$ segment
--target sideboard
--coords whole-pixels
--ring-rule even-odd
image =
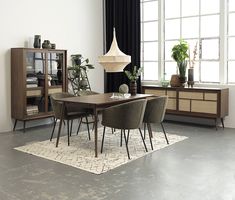
[[[165,95],[168,96],[168,101],[166,113],[170,114],[195,117],[207,118],[214,119],[216,128],[217,130],[217,119],[220,119],[224,129],[224,117],[228,115],[228,106],[229,88],[215,88],[197,87],[193,88],[175,87],[164,87],[153,85],[146,85],[142,87],[142,93],[149,94],[153,94],[159,96]]]

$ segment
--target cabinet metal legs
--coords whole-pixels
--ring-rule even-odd
[[[14,128],[13,126],[13,130],[14,132],[17,124],[17,121],[19,120],[15,119]]]

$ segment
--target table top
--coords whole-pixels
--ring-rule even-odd
[[[114,94],[112,93],[106,93],[102,94],[99,94],[83,96],[79,96],[64,98],[59,101],[70,103],[77,103],[90,105],[101,106],[108,105],[112,105],[126,102],[139,99],[142,99],[153,96],[154,95],[148,94],[138,94],[131,96],[127,98],[112,98],[110,97]]]

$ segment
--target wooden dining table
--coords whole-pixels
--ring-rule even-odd
[[[138,94],[131,96],[127,97],[121,96],[116,96],[116,98],[113,94],[115,93],[106,93],[102,94],[99,94],[83,96],[79,96],[71,97],[60,99],[61,103],[62,101],[61,116],[59,126],[56,143],[56,147],[58,147],[63,119],[63,113],[65,109],[66,104],[70,103],[77,104],[77,106],[81,106],[84,108],[92,109],[93,110],[94,120],[94,143],[95,157],[98,157],[98,113],[99,111],[111,106],[131,101],[139,99],[145,99],[145,98],[153,96],[154,95],[148,94]]]

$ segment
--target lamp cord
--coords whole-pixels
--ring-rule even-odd
[[[113,0],[114,4],[113,5],[113,14],[114,12],[113,21],[113,26],[115,30],[115,18],[116,14],[115,7],[116,0]]]

